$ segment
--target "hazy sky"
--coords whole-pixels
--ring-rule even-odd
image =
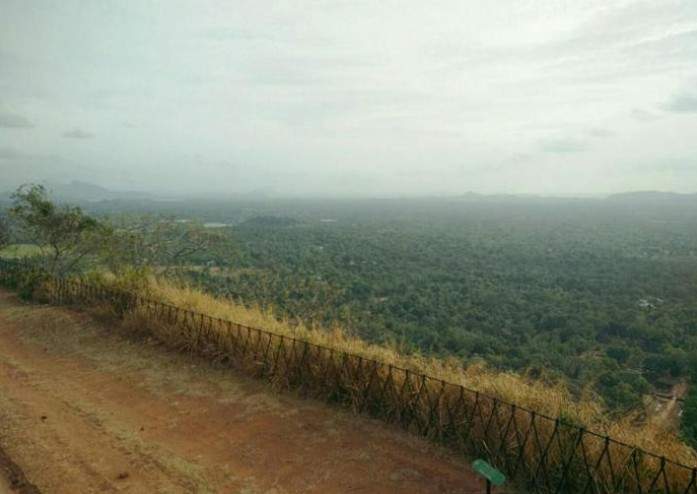
[[[658,189],[697,192],[697,1],[473,0],[201,1],[0,0],[0,190],[28,180],[83,180],[114,188],[227,193],[263,189],[283,194],[448,194],[465,192],[600,193],[634,189]]]

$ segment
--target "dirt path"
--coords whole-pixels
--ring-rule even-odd
[[[213,492],[254,494],[315,493],[465,493],[483,492],[464,460],[448,457],[447,452],[374,421],[356,417],[313,401],[275,395],[263,384],[162,349],[153,342],[138,342],[93,321],[89,316],[59,308],[24,305],[7,292],[0,291],[0,445],[43,493],[138,492],[146,493]]]
[[[683,381],[675,384],[671,389],[670,394],[671,398],[659,401],[660,407],[653,418],[654,422],[669,430],[675,430],[679,429],[680,423],[680,415],[681,407],[678,400],[683,399],[688,390],[688,383]]]

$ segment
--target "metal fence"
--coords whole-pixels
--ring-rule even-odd
[[[219,359],[253,376],[265,379],[280,389],[294,389],[302,394],[349,407],[358,412],[373,416],[445,445],[470,457],[482,457],[503,471],[523,491],[538,493],[654,493],[697,494],[697,468],[681,464],[575,425],[560,418],[550,417],[465,387],[413,371],[295,338],[190,311],[128,292],[109,288],[77,279],[57,279],[45,277],[39,295],[53,303],[107,308],[120,318],[131,318],[131,322],[184,349]],[[0,260],[0,283],[17,287],[30,268],[19,263]]]

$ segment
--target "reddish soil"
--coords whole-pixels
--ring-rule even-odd
[[[82,314],[60,308],[24,304],[8,293],[0,290],[0,446],[25,473],[27,479],[45,493],[133,492],[138,493],[220,492],[225,493],[478,493],[484,490],[464,461],[422,440],[372,420],[352,415],[317,402],[273,393],[267,385],[164,349],[153,342],[138,340]]]
[[[681,418],[681,413],[682,407],[679,401],[687,394],[689,388],[687,382],[681,381],[673,385],[669,394],[670,398],[667,399],[662,396],[655,395],[649,410],[649,417],[651,421],[667,430],[674,431],[679,431]]]

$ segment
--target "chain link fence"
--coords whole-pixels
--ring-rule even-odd
[[[107,308],[120,318],[130,318],[168,342],[174,341],[181,349],[214,357],[250,375],[267,380],[279,389],[295,390],[304,395],[341,405],[399,426],[406,430],[442,444],[468,456],[484,458],[505,473],[523,491],[538,493],[644,493],[697,494],[697,469],[588,430],[559,418],[550,417],[465,387],[413,371],[287,336],[194,312],[128,292],[109,288],[77,279],[55,279],[45,276],[42,292],[50,303]],[[30,267],[26,264],[0,260],[0,282],[15,288]]]

